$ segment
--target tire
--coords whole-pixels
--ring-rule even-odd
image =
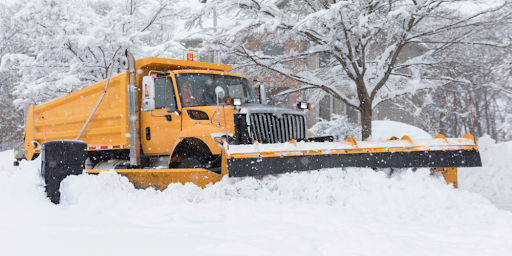
[[[171,159],[177,159],[171,162],[169,166],[171,168],[210,168],[210,161],[212,161],[212,155],[210,150],[206,144],[202,141],[198,139],[193,138],[189,138],[183,140],[177,147],[172,154]]]
[[[182,160],[180,164],[179,163],[178,168],[206,168],[207,164],[208,166],[208,161],[204,157],[192,156],[194,157],[189,157]]]

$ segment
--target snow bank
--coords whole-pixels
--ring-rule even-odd
[[[482,159],[483,167],[469,168],[459,168],[459,183],[461,189],[478,193],[494,201],[499,201],[502,203],[510,205],[512,211],[512,157],[512,142],[508,142],[495,144],[495,142],[488,134],[478,140],[478,145]]]
[[[377,121],[372,121],[372,140],[386,140],[394,136],[395,137],[401,138],[406,135],[413,139],[432,139],[432,135],[417,127],[400,122],[379,120]],[[337,115],[333,115],[332,120],[329,121],[325,120],[318,122],[310,129],[315,135],[320,136],[333,135],[337,141],[343,141],[347,137],[353,137],[357,140],[361,140],[360,133],[361,135],[361,128],[357,125],[350,124],[345,116]]]
[[[388,139],[394,136],[400,138],[406,135],[413,139],[432,139],[431,135],[425,131],[417,127],[403,123],[399,122],[391,121],[372,121],[372,140],[383,140]]]
[[[255,178],[227,178],[202,190],[191,184],[172,184],[164,191],[135,189],[127,179],[111,171],[93,175],[69,176],[62,184],[62,205],[55,206],[46,199],[38,171],[39,162],[21,162],[21,168],[11,167],[12,150],[0,154],[0,206],[0,255],[134,255],[159,253],[182,255],[423,255],[510,255],[512,248],[512,213],[498,209],[482,196],[468,191],[456,190],[439,178],[432,178],[426,168],[414,172],[407,170],[389,177],[383,172],[357,168],[325,170]]]

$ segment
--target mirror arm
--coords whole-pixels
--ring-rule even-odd
[[[213,117],[215,114],[216,111],[218,119],[217,127],[220,127],[220,118],[219,103],[219,98],[217,95],[216,99],[217,97],[217,106],[213,116],[212,117],[213,120]]]
[[[215,115],[215,113],[219,112],[217,111],[218,109],[218,104],[217,107],[212,116],[209,122],[209,124],[213,124],[213,119]]]

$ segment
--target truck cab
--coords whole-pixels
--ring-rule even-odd
[[[143,154],[151,159],[158,155],[160,159],[167,157],[167,164],[177,167],[187,167],[204,166],[213,161],[220,155],[224,139],[232,139],[234,134],[233,117],[236,111],[234,106],[230,104],[235,98],[241,105],[256,105],[258,101],[246,77],[232,73],[204,70],[173,70],[162,72],[154,72],[143,78],[142,92],[141,133],[141,142]],[[218,92],[223,94],[219,98]],[[162,159],[159,164],[163,164]]]
[[[141,139],[143,155],[150,159],[160,159],[149,161],[153,168],[157,164],[181,168],[200,167],[212,169],[220,167],[220,155],[224,143],[231,144],[241,143],[234,140],[235,130],[235,116],[243,115],[248,128],[244,133],[253,133],[245,138],[253,138],[245,141],[252,143],[257,140],[261,143],[284,142],[293,139],[304,139],[306,134],[305,122],[301,112],[294,110],[261,105],[246,77],[234,73],[208,70],[170,70],[161,72],[152,72],[143,78],[142,87]],[[277,138],[276,131],[287,127],[279,127],[279,120],[285,112],[298,117],[295,123],[285,122],[291,129],[289,140]],[[276,137],[266,138],[275,133]]]

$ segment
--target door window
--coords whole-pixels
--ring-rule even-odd
[[[161,109],[165,108],[165,82],[166,82],[165,78],[156,78],[155,81],[155,109]]]
[[[174,89],[173,82],[171,77],[168,77],[167,80],[167,111],[169,112],[173,112],[177,110],[177,106],[175,94]]]

